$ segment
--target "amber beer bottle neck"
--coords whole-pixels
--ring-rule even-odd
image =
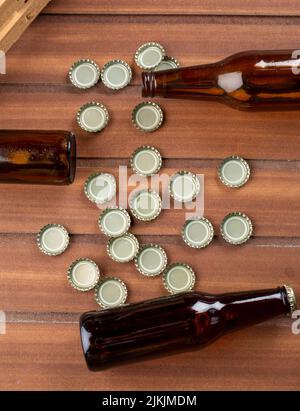
[[[142,97],[156,97],[210,100],[216,100],[238,109],[251,110],[265,110],[300,109],[300,50],[282,50],[280,51],[246,51],[232,55],[221,61],[211,64],[180,68],[163,71],[142,73]]]
[[[292,295],[292,291],[289,287],[283,286],[276,289],[265,290],[261,290],[250,292],[244,292],[225,294],[219,296],[218,301],[221,305],[224,318],[224,332],[228,332],[255,324],[283,314],[288,314],[296,308],[293,307],[294,301],[294,296]]]

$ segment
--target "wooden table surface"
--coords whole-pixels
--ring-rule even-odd
[[[196,289],[213,293],[274,287],[286,283],[293,285],[300,298],[299,254],[300,246],[300,148],[299,113],[248,113],[236,111],[215,103],[159,100],[166,113],[166,122],[161,129],[150,135],[135,130],[130,121],[131,110],[140,100],[140,72],[137,68],[133,84],[116,94],[100,85],[86,92],[77,91],[67,80],[68,67],[78,58],[91,57],[101,65],[110,59],[123,58],[133,66],[133,55],[139,44],[148,41],[159,41],[166,47],[168,54],[177,58],[183,66],[212,62],[239,51],[250,49],[299,49],[300,4],[291,0],[207,0],[203,1],[165,0],[143,1],[135,0],[53,0],[7,55],[7,75],[0,78],[0,129],[66,129],[76,132],[78,143],[78,170],[75,183],[69,187],[0,186],[0,309],[6,313],[7,325],[6,335],[0,335],[0,389],[21,390],[55,389],[80,390],[145,390],[284,389],[295,390],[300,388],[300,335],[292,335],[290,318],[279,318],[222,338],[204,350],[130,365],[95,374],[87,370],[80,347],[78,319],[81,312],[98,308],[91,293],[78,293],[69,286],[66,279],[66,269],[73,259],[86,256],[95,260],[107,275],[120,276],[129,286],[131,302],[164,295],[161,278],[148,280],[139,275],[131,263],[119,265],[108,258],[105,251],[106,239],[99,232],[97,224],[99,209],[88,202],[83,193],[83,185],[87,176],[94,171],[108,171],[118,176],[118,166],[127,164],[131,152],[141,144],[155,145],[165,158],[163,172],[171,173],[180,169],[192,170],[205,175],[205,214],[216,226],[216,239],[206,250],[193,250],[183,245],[179,232],[185,217],[185,210],[167,210],[153,223],[135,223],[133,229],[142,243],[154,241],[166,248],[170,261],[181,260],[191,265],[197,273]],[[223,216],[236,209],[246,212],[255,222],[255,235],[247,244],[239,248],[226,245],[220,238],[218,226]],[[249,160],[253,171],[250,183],[238,190],[225,189],[217,180],[216,166],[222,158],[236,153]],[[66,226],[71,234],[71,247],[61,256],[49,258],[38,251],[35,240],[37,231],[48,222],[57,222]],[[91,136],[79,129],[74,119],[80,105],[91,100],[103,102],[111,112],[112,121],[103,133]]]

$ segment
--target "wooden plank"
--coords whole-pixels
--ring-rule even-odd
[[[186,14],[239,15],[279,15],[294,16],[300,14],[300,8],[296,1],[290,0],[279,1],[275,0],[244,0],[243,2],[236,0],[192,0],[188,1],[182,0],[145,0],[142,2],[139,0],[103,0],[99,1],[89,0],[53,0],[46,9],[44,13],[54,13],[73,14],[77,13],[90,14],[178,14],[182,15]]]
[[[110,59],[120,58],[124,59],[133,66],[134,54],[139,45],[146,41],[160,41],[165,47],[168,54],[177,58],[183,66],[213,62],[243,50],[286,49],[299,49],[299,44],[295,35],[300,21],[297,17],[290,19],[285,18],[235,17],[221,16],[217,17],[207,16],[144,16],[58,15],[45,15],[39,17],[10,52],[7,59],[7,75],[0,81],[8,83],[38,83],[67,84],[67,75],[69,67],[76,59],[88,57],[93,58],[101,67]],[[135,65],[136,83],[140,83],[139,76],[140,71]],[[22,58],[22,65],[18,64]],[[121,93],[109,93],[119,95]],[[92,89],[97,92],[97,88]],[[80,94],[85,95],[85,91]]]
[[[41,11],[49,2],[51,0],[33,0],[29,1],[25,0],[19,1],[3,0],[0,4],[0,50],[7,52],[27,28],[31,24]]]
[[[228,335],[201,350],[169,357],[164,357],[153,360],[127,365],[96,374],[88,371],[85,365],[80,344],[78,324],[8,324],[6,335],[0,335],[1,364],[0,385],[10,390],[71,390],[144,390],[146,386],[148,390],[255,390],[299,390],[300,372],[299,368],[300,348],[297,342],[299,338],[291,333],[289,318],[279,318],[270,322]],[[270,369],[275,377],[270,376]]]
[[[133,263],[119,264],[110,259],[106,252],[106,239],[102,236],[76,235],[71,237],[71,246],[63,255],[52,258],[41,253],[38,249],[33,235],[0,235],[1,246],[0,250],[1,264],[0,310],[7,312],[32,313],[36,312],[51,313],[79,313],[98,308],[92,292],[81,293],[73,289],[67,281],[66,272],[72,261],[81,257],[91,257],[100,267],[104,276],[118,276],[127,283],[129,291],[129,302],[135,302],[167,294],[163,287],[161,277],[148,279],[138,273]],[[195,289],[215,293],[275,287],[286,283],[294,287],[296,294],[300,299],[299,258],[300,240],[254,239],[246,245],[238,248],[224,244],[220,239],[216,240],[208,247],[202,250],[191,249],[184,245],[179,236],[167,237],[163,235],[155,236],[138,236],[142,245],[151,242],[157,243],[165,248],[170,262],[181,261],[191,265],[195,271],[197,279]],[[23,313],[24,321],[28,318]]]
[[[213,221],[218,235],[218,227],[223,217],[228,213],[237,209],[248,213],[255,225],[255,237],[300,237],[299,200],[300,196],[299,177],[299,167],[297,163],[293,169],[273,168],[262,168],[254,162],[253,167],[253,177],[247,185],[238,190],[232,190],[225,187],[218,181],[216,173],[217,162],[212,162],[209,167],[202,165],[198,160],[198,165],[189,166],[189,162],[181,162],[175,161],[176,168],[163,168],[161,172],[171,175],[180,169],[186,169],[204,175],[204,214]],[[81,233],[99,234],[97,222],[100,210],[96,205],[88,201],[83,192],[84,182],[91,173],[97,171],[110,172],[118,178],[118,168],[100,165],[90,168],[79,168],[74,185],[64,187],[11,185],[0,185],[0,233],[35,233],[44,225],[52,221],[65,225],[74,234]],[[201,209],[200,200],[198,206],[191,209],[175,209],[172,201],[170,209],[164,209],[159,217],[151,222],[135,222],[133,226],[133,232],[137,234],[166,234],[178,235],[185,220],[186,213],[194,212]],[[133,189],[147,187],[145,180],[139,183],[128,179],[128,195]],[[126,201],[126,183],[122,184],[119,193]],[[167,186],[163,185],[163,198],[167,199]],[[126,160],[119,163],[126,165]]]
[[[299,159],[300,147],[298,116],[297,112],[275,113],[251,113],[241,112],[216,103],[193,102],[174,100],[154,100],[160,103],[165,112],[165,124],[156,132],[149,134],[142,133],[133,126],[131,120],[131,112],[134,106],[141,101],[137,87],[129,87],[115,96],[102,89],[97,89],[84,93],[75,92],[71,86],[59,87],[10,86],[1,85],[1,109],[4,114],[0,118],[0,129],[62,129],[74,131],[77,136],[79,157],[110,158],[128,157],[141,144],[151,144],[160,149],[165,158],[223,158],[229,155],[238,154],[250,159],[261,159],[292,160]],[[77,111],[82,104],[94,100],[100,101],[107,106],[111,115],[111,121],[107,128],[101,133],[93,135],[83,131],[78,127],[75,119]]]

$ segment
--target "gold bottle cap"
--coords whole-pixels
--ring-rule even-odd
[[[144,189],[134,193],[130,198],[129,203],[130,210],[135,217],[140,220],[144,221],[148,221],[153,220],[158,217],[161,211],[162,205],[161,199],[158,193],[152,190]]]
[[[140,250],[138,254],[135,259],[135,265],[139,272],[146,276],[152,277],[156,276],[160,274],[165,270],[167,263],[167,257],[166,253],[163,248],[156,244],[151,243],[143,246]]]
[[[151,176],[157,173],[160,169],[162,165],[162,159],[161,155],[157,149],[153,147],[145,145],[140,147],[135,150],[131,157],[131,166],[134,172],[142,176]]]
[[[87,89],[92,87],[97,84],[100,78],[100,69],[98,65],[92,60],[88,59],[82,59],[75,62],[71,67],[69,71],[69,78],[72,84],[76,87],[82,89]]]
[[[169,188],[170,195],[177,201],[182,202],[189,202],[196,198],[200,191],[200,182],[197,176],[191,172],[185,171],[179,171],[172,175],[170,179]]]
[[[150,70],[154,68],[161,62],[165,55],[165,49],[159,43],[155,42],[149,42],[140,46],[137,50],[135,54],[135,61],[138,66],[143,69]]]
[[[211,243],[214,235],[214,231],[212,223],[206,218],[202,217],[196,217],[186,221],[183,227],[182,231],[182,235],[183,239],[187,245],[193,248],[203,248],[207,246]]]
[[[179,68],[180,66],[179,62],[175,58],[167,56],[165,56],[162,60],[154,69],[154,71],[161,71],[173,69]]]
[[[253,227],[252,223],[250,219],[246,214],[239,212],[234,212],[227,215],[223,220],[220,227],[221,234],[225,241],[231,244],[235,245],[239,245],[245,243],[251,236],[253,231]]]
[[[114,90],[118,90],[123,88],[127,86],[130,82],[132,78],[132,71],[129,65],[125,61],[121,60],[112,60],[105,64],[101,71],[101,78],[104,85],[109,88]]]
[[[116,237],[121,236],[129,230],[131,222],[130,216],[128,212],[124,209],[120,207],[109,207],[102,211],[98,221],[99,225],[102,232],[106,235],[110,237]]]
[[[104,129],[107,125],[109,121],[109,115],[108,111],[104,105],[100,103],[96,102],[90,102],[83,105],[79,110],[77,114],[77,122],[80,127],[84,130],[88,132],[99,132]]]
[[[67,275],[69,283],[77,290],[85,292],[90,290],[94,288],[97,284],[99,280],[100,276],[100,272],[99,268],[95,262],[88,258],[81,258],[74,261],[70,266]]]
[[[41,229],[37,235],[37,244],[40,250],[45,254],[51,256],[55,256],[63,253],[67,248],[69,244],[69,235],[66,229],[62,225],[56,224],[48,224],[41,228]]]
[[[240,157],[236,156],[232,156],[227,158],[222,161],[218,168],[218,175],[221,182],[225,185],[233,188],[237,188],[242,186],[249,180],[250,174],[250,169],[249,165],[246,160]]]
[[[168,266],[163,274],[163,283],[165,288],[172,294],[189,291],[192,290],[195,284],[195,273],[189,265],[182,263],[176,263]]]
[[[128,293],[127,288],[125,284],[121,279],[114,277],[110,277],[104,279],[99,282],[95,290],[95,297],[96,301],[101,307],[106,308],[110,308],[119,306],[124,304],[126,301]]]
[[[287,298],[290,308],[290,314],[292,314],[296,309],[297,311],[297,303],[295,294],[293,288],[287,285],[283,285],[284,289],[285,288],[287,296]]]
[[[94,173],[88,177],[85,183],[84,188],[84,192],[87,198],[92,202],[100,204],[104,204],[114,198],[116,194],[116,180],[114,176],[108,173]]]
[[[139,247],[139,243],[137,239],[132,233],[127,233],[121,236],[112,238],[108,241],[107,248],[107,253],[114,261],[122,263],[128,262],[134,259],[138,253]]]
[[[136,128],[137,128],[141,131],[146,132],[152,132],[158,129],[162,125],[164,116],[163,112],[161,108],[158,104],[149,101],[147,102],[143,102],[139,104],[133,109],[132,116],[132,121]]]

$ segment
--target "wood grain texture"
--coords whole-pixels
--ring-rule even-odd
[[[5,0],[1,1],[0,8],[0,50],[7,52],[34,20],[44,7],[48,4],[50,0],[32,0],[29,2],[26,0],[17,1]]]
[[[292,0],[279,1],[275,0],[243,0],[242,2],[237,0],[192,0],[188,1],[184,0],[145,0],[142,2],[138,0],[53,0],[46,9],[44,13],[82,14],[163,14],[220,15],[258,15],[275,16],[279,15],[288,16],[296,16],[300,14],[300,8],[298,3]]]
[[[0,117],[0,129],[31,129],[37,126],[41,129],[61,129],[74,131],[77,137],[78,147],[78,157],[83,158],[110,158],[129,157],[138,145],[147,144],[156,146],[166,158],[199,158],[221,159],[233,154],[237,154],[249,159],[297,160],[300,149],[300,141],[298,137],[298,112],[274,113],[249,113],[237,111],[220,104],[169,100],[158,100],[165,113],[165,122],[161,128],[154,133],[149,134],[142,133],[133,126],[131,120],[131,112],[135,105],[140,102],[138,87],[129,87],[116,96],[94,90],[83,94],[75,91],[69,86],[61,87],[45,86],[29,87],[2,85],[1,90],[2,101],[1,106],[7,115]],[[99,101],[106,105],[111,115],[111,121],[102,133],[92,134],[82,131],[76,124],[76,113],[82,104],[94,100]]]
[[[218,181],[216,169],[217,161],[209,162],[209,167],[196,160],[190,166],[188,161],[170,161],[174,168],[163,168],[162,173],[170,176],[179,169],[184,169],[204,175],[204,186],[202,192],[204,196],[204,214],[210,218],[216,229],[216,234],[219,234],[219,225],[224,216],[233,211],[240,210],[247,213],[253,221],[255,227],[254,236],[259,237],[300,237],[300,213],[298,205],[298,200],[300,196],[299,177],[299,164],[294,162],[294,168],[280,169],[264,168],[264,164],[253,162],[253,177],[248,184],[239,190],[231,190],[225,187]],[[98,234],[99,230],[97,222],[101,210],[86,198],[83,191],[84,182],[91,173],[98,172],[110,172],[119,180],[119,172],[118,167],[104,166],[99,166],[78,169],[74,185],[64,187],[48,186],[27,186],[1,185],[0,190],[0,214],[1,218],[0,233],[35,233],[51,220],[65,225],[72,234]],[[177,209],[173,202],[166,202],[165,208],[158,218],[151,222],[140,222],[134,218],[133,233],[157,235],[161,233],[168,235],[179,235],[187,214],[201,212],[203,200],[200,194],[198,205]],[[134,190],[147,187],[147,179],[142,179],[137,182],[130,180],[130,170],[128,170],[128,196]],[[126,200],[126,187],[122,176],[118,186],[118,195]],[[167,192],[168,186],[163,183],[162,194],[163,199],[170,199]],[[125,159],[118,164],[127,164],[129,160]],[[151,188],[157,187],[153,181]],[[287,213],[282,212],[290,208]],[[173,164],[178,164],[176,169]],[[127,208],[127,204],[121,204]],[[39,201],[37,206],[37,197]]]
[[[299,337],[291,333],[291,321],[287,318],[280,318],[225,337],[203,350],[116,368],[99,374],[90,373],[85,366],[79,342],[78,318],[83,311],[97,309],[92,293],[78,293],[67,283],[66,270],[74,259],[85,256],[95,259],[105,276],[118,275],[129,285],[129,303],[166,294],[160,278],[147,279],[137,272],[133,263],[117,264],[106,255],[106,238],[100,234],[97,223],[100,210],[85,198],[82,187],[86,178],[92,171],[106,171],[118,176],[118,166],[128,165],[130,153],[139,145],[148,144],[156,146],[165,158],[162,173],[170,174],[179,169],[187,169],[204,175],[204,211],[216,227],[216,236],[211,246],[203,250],[194,250],[185,246],[179,234],[185,218],[185,210],[164,210],[157,220],[151,223],[134,222],[132,229],[142,243],[155,242],[165,247],[170,262],[181,260],[191,265],[197,274],[196,288],[213,293],[273,287],[284,283],[291,284],[300,298],[299,260],[300,238],[300,179],[300,142],[297,112],[275,113],[244,113],[211,103],[158,100],[166,112],[166,121],[161,129],[150,135],[141,133],[133,128],[130,117],[132,108],[140,101],[140,72],[136,69],[133,85],[115,94],[100,85],[89,91],[81,92],[73,88],[67,80],[68,69],[74,60],[87,56],[93,58],[101,65],[113,58],[124,58],[133,66],[133,53],[141,42],[153,40],[160,41],[184,65],[212,62],[243,49],[298,48],[296,33],[300,22],[298,4],[291,1],[190,1],[86,1],[53,0],[42,15],[32,25],[10,51],[7,57],[7,76],[0,76],[0,128],[13,128],[67,129],[76,132],[79,148],[78,174],[74,184],[68,187],[0,186],[0,310],[6,311],[7,333],[0,336],[1,369],[0,374],[0,389],[135,390],[276,389],[300,390]],[[224,215],[236,209],[246,212],[253,220],[255,229],[253,238],[243,247],[228,246],[220,238],[218,226]],[[238,190],[231,190],[222,186],[217,179],[216,167],[221,159],[234,153],[249,159],[252,175],[248,185]],[[54,258],[41,254],[35,243],[36,232],[50,220],[65,225],[71,233],[71,247],[62,255]],[[103,133],[93,136],[83,132],[76,126],[75,115],[80,105],[94,99],[103,102],[111,113],[112,121]],[[248,17],[253,14],[268,16],[292,15],[296,17]]]
[[[41,253],[37,248],[34,235],[17,235],[1,235],[2,286],[0,290],[1,309],[6,312],[31,313],[35,312],[52,313],[80,313],[98,308],[92,291],[87,293],[80,293],[72,288],[67,281],[66,272],[72,261],[81,257],[88,257],[94,260],[100,267],[104,276],[118,276],[128,284],[130,302],[135,302],[167,294],[163,287],[161,277],[147,278],[138,273],[133,262],[126,264],[119,264],[110,259],[106,252],[106,237],[99,235],[76,235],[71,237],[71,245],[64,255],[52,258]],[[196,289],[214,293],[268,288],[286,283],[293,285],[298,296],[300,297],[300,281],[298,273],[300,240],[254,239],[246,246],[238,248],[227,246],[219,239],[215,239],[210,247],[202,250],[191,249],[184,245],[180,236],[144,235],[138,237],[141,244],[152,242],[158,243],[165,249],[170,262],[182,261],[190,265],[195,271],[197,279]]]
[[[234,388],[248,390],[275,389],[279,388],[278,380],[280,379],[280,389],[299,390],[299,368],[295,358],[299,358],[300,352],[298,337],[291,334],[289,321],[285,318],[226,336],[201,351],[157,359],[120,367],[96,374],[88,372],[82,358],[77,322],[71,323],[31,323],[8,324],[7,335],[0,337],[0,348],[2,355],[0,385],[9,389],[30,389],[105,390],[114,391],[117,389],[126,390],[156,390],[196,390],[203,389],[214,390],[218,389],[227,390]],[[270,370],[276,370],[276,374],[270,376]],[[14,357],[13,367],[11,361]]]

